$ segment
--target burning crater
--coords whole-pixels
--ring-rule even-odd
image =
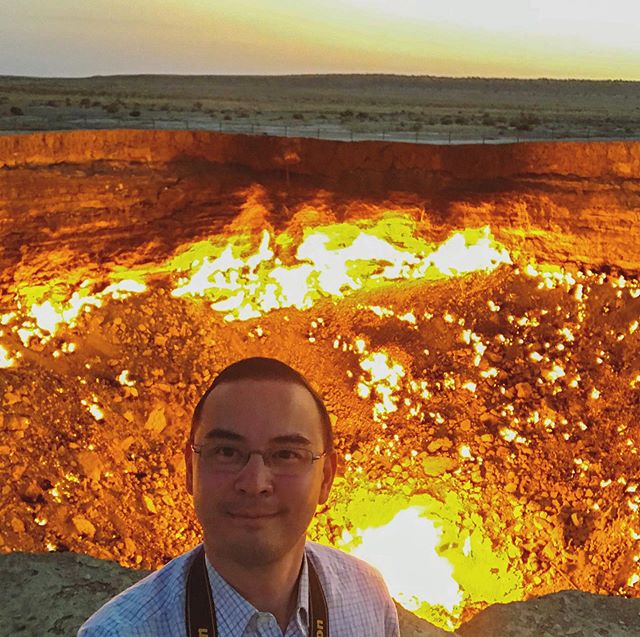
[[[434,623],[451,629],[485,606],[569,588],[636,597],[640,586],[640,543],[638,446],[640,442],[640,223],[640,144],[622,143],[441,147],[245,137],[197,133],[122,131],[32,135],[0,138],[0,419],[1,551],[77,551],[135,566],[154,568],[198,542],[198,531],[184,488],[183,448],[192,406],[215,372],[238,357],[261,354],[283,358],[305,373],[326,397],[343,462],[329,507],[321,511],[310,535],[366,558],[383,572],[395,599]]]

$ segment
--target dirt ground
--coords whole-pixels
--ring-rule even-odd
[[[0,77],[0,133],[87,128],[133,128],[200,129],[278,135],[317,137],[348,140],[367,138],[439,143],[518,141],[532,139],[637,139],[640,135],[640,82],[569,80],[530,80],[378,75],[312,75],[304,76],[113,76],[82,78],[50,78]]]

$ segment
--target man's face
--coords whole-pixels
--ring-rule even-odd
[[[315,461],[302,476],[274,476],[260,455],[252,454],[244,468],[232,473],[213,470],[187,446],[186,455],[188,492],[193,495],[196,514],[203,527],[207,549],[213,556],[247,566],[272,563],[303,546],[306,531],[318,504],[327,500],[336,470],[335,453]],[[224,383],[215,388],[206,400],[199,425],[194,436],[195,444],[215,444],[239,446],[250,451],[263,451],[278,446],[309,448],[316,456],[324,451],[321,418],[313,398],[305,388],[294,383],[279,381],[243,380]]]

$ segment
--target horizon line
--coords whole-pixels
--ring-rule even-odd
[[[607,79],[587,77],[550,77],[546,76],[528,77],[511,76],[453,75],[409,74],[377,72],[370,73],[356,72],[332,73],[310,73],[273,73],[265,74],[243,73],[212,73],[208,74],[196,73],[122,73],[68,76],[55,76],[0,74],[2,78],[38,80],[86,80],[108,78],[171,77],[198,78],[291,78],[349,77],[376,77],[416,79],[452,80],[494,80],[532,82],[538,81],[559,82],[585,82],[640,83],[640,79],[607,78]]]

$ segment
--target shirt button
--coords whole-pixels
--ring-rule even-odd
[[[270,624],[270,620],[272,616],[270,613],[259,613],[257,619],[256,623],[258,628],[261,628],[266,627]]]

